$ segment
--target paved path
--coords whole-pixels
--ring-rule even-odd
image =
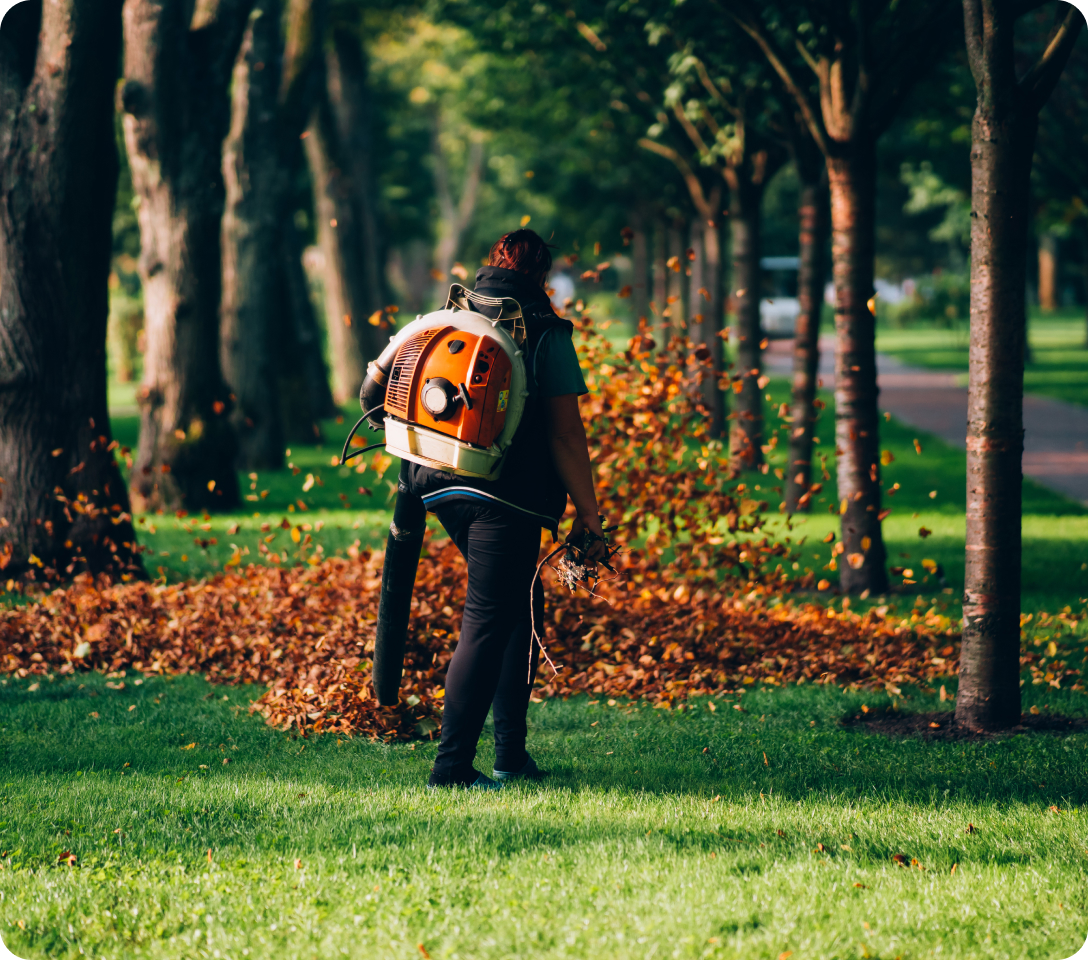
[[[1025,474],[1041,484],[1072,499],[1088,505],[1088,408],[1041,396],[1026,395],[1024,401],[1025,445],[1022,468]],[[965,449],[967,413],[967,388],[959,385],[962,377],[956,374],[908,367],[894,357],[878,354],[878,381],[880,388],[880,407],[904,422],[936,435],[954,446]],[[768,373],[789,374],[792,366],[792,341],[772,341],[765,356]],[[821,337],[820,376],[826,389],[834,387],[834,337]]]

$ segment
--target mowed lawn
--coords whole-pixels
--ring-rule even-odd
[[[531,750],[553,777],[486,796],[423,789],[435,744],[384,745],[333,736],[300,739],[269,728],[247,710],[261,689],[211,686],[200,679],[132,675],[0,681],[0,935],[20,957],[735,958],[1068,957],[1088,935],[1088,775],[1083,760],[1088,734],[1031,733],[969,743],[892,739],[843,722],[865,706],[876,715],[892,705],[886,695],[820,688],[754,689],[670,710],[581,698],[530,705]],[[288,470],[240,476],[246,509],[227,515],[138,517],[149,572],[173,579],[206,576],[231,560],[294,563],[384,542],[397,463],[368,453],[362,473],[330,463],[354,417],[346,410],[343,423],[324,422],[325,444],[293,447]],[[963,576],[964,454],[893,420],[882,424],[882,446],[895,458],[882,471],[892,513],[884,524],[891,564],[916,571],[892,576],[891,608],[937,605],[957,617]],[[1088,510],[1025,481],[1024,611],[1081,609],[1088,594]],[[818,425],[830,475],[811,515],[787,521],[777,510],[786,426],[774,414],[788,385],[771,382],[767,426],[781,437],[767,473],[743,477],[749,491],[769,501],[769,533],[792,539],[797,567],[836,582],[825,534],[838,529],[831,408]],[[1088,698],[1026,683],[1023,708],[1088,718]],[[899,712],[951,710],[935,691],[906,690],[894,705]],[[135,445],[137,421],[123,416],[114,423],[120,442]],[[1084,635],[1070,638],[1067,659],[1082,663]],[[477,768],[491,771],[486,731]],[[808,596],[839,605],[843,600],[826,591]],[[940,574],[927,573],[923,559],[941,564]]]
[[[531,748],[551,778],[488,795],[424,789],[433,743],[388,746],[327,736],[300,740],[267,728],[245,708],[257,691],[210,686],[198,678],[125,678],[124,690],[107,689],[101,676],[85,676],[28,686],[28,680],[0,684],[0,743],[2,747],[0,934],[19,957],[584,958],[1062,958],[1075,953],[1088,931],[1088,773],[1083,762],[1088,735],[1030,734],[979,742],[894,741],[842,725],[843,718],[889,706],[886,696],[809,687],[749,692],[673,710],[583,699],[531,705]],[[1082,715],[1080,695],[1028,686],[1024,704]],[[938,709],[937,697],[915,692],[897,701],[900,710]],[[491,751],[485,745],[477,765],[489,770]]]

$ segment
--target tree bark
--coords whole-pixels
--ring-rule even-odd
[[[274,364],[270,320],[283,303],[280,293],[279,231],[286,177],[280,156],[278,102],[280,83],[280,4],[274,0],[263,0],[263,9],[253,10],[234,67],[231,88],[232,108],[230,130],[223,144],[222,166],[226,197],[222,225],[222,299],[220,307],[220,355],[223,373],[235,398],[230,418],[239,442],[238,466],[246,470],[277,469],[283,465],[284,439]]]
[[[653,249],[653,299],[650,307],[658,315],[659,349],[664,351],[670,342],[671,334],[668,318],[665,314],[668,293],[667,278],[667,226],[663,215],[659,215],[654,218],[652,243]]]
[[[1039,307],[1045,311],[1054,311],[1058,305],[1057,283],[1058,259],[1058,239],[1052,232],[1048,231],[1040,234],[1038,248],[1038,293]]]
[[[380,249],[370,170],[371,145],[366,82],[367,68],[360,37],[349,21],[335,21],[325,46],[324,79],[316,99],[305,143],[312,176],[319,244],[324,254],[324,290],[326,321],[333,363],[334,397],[339,405],[357,397],[368,361],[379,353],[386,337],[367,320],[383,304]]]
[[[761,247],[760,236],[763,181],[753,182],[746,177],[735,177],[731,186],[730,218],[732,273],[730,281],[735,308],[737,345],[736,351],[737,377],[733,382],[741,386],[734,400],[734,421],[730,434],[730,459],[732,472],[755,469],[763,463],[763,398],[759,380],[762,376],[762,334],[760,316],[761,282],[760,261]]]
[[[635,208],[632,218],[632,260],[633,264],[632,301],[635,323],[644,318],[649,322],[650,274],[646,214],[643,208],[640,206]]]
[[[837,477],[844,551],[841,557],[840,581],[844,593],[884,593],[888,586],[880,516],[881,506],[878,397],[875,348],[875,318],[868,304],[874,292],[873,281],[875,236],[875,139],[859,137],[843,152],[828,159],[831,207],[833,273],[835,284],[835,326],[837,341],[835,375]]]
[[[437,109],[432,116],[432,149],[434,186],[440,213],[439,237],[435,249],[433,265],[435,281],[434,300],[436,306],[444,305],[448,292],[451,271],[465,232],[469,226],[475,213],[485,160],[484,147],[482,140],[475,140],[469,143],[459,199],[454,199],[449,164],[441,142],[441,115]]]
[[[112,216],[118,172],[112,102],[120,45],[120,0],[58,0],[45,5],[34,0],[11,9],[0,28],[0,222],[0,480],[0,577],[33,579],[103,571],[125,578],[143,575],[122,476],[114,459],[106,394],[106,340]]]
[[[219,356],[219,308],[221,288],[220,224],[223,212],[224,192],[220,161],[221,145],[230,125],[229,79],[253,0],[226,0],[193,8],[182,0],[124,0],[124,83],[120,92],[126,145],[138,207],[141,242],[140,275],[144,290],[147,347],[143,380],[137,396],[141,406],[140,446],[131,484],[136,509],[232,509],[240,502],[234,466],[237,443],[229,418],[230,393],[222,378]]]
[[[955,720],[970,729],[995,730],[1014,725],[1020,718],[1019,682],[1024,351],[1026,338],[1025,280],[1031,168],[1039,111],[1053,88],[1084,21],[1073,9],[1039,62],[1018,82],[1015,74],[1012,12],[990,0],[964,0],[968,57],[979,95],[972,128],[971,318],[967,447],[967,489],[964,624]]]
[[[808,166],[798,163],[801,185],[798,208],[799,230],[798,315],[795,327],[786,495],[786,513],[807,512],[811,506],[813,440],[818,412],[815,407],[819,361],[819,331],[826,274],[825,252],[829,222],[827,180],[821,157],[818,162]]]
[[[687,311],[687,279],[685,271],[688,264],[685,254],[686,225],[682,218],[676,217],[669,221],[666,232],[669,267],[666,272],[666,308],[662,315],[667,315],[670,336],[685,335]]]
[[[321,434],[316,419],[335,413],[327,384],[327,374],[301,262],[301,247],[290,207],[290,187],[304,162],[298,138],[309,116],[318,78],[316,34],[323,23],[323,3],[312,0],[288,0],[286,38],[281,28],[283,13],[279,0],[269,0],[251,16],[233,71],[231,128],[222,150],[226,200],[222,231],[223,263],[220,346],[224,374],[237,400],[231,418],[240,440],[239,466],[245,469],[274,469],[282,467],[285,441],[313,442]]]

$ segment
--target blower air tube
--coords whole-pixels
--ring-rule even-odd
[[[381,429],[385,418],[383,407],[388,379],[399,345],[391,340],[376,360],[368,364],[367,374],[360,389],[360,406],[363,411],[377,410],[372,417],[367,417],[372,429]]]
[[[424,537],[426,510],[422,500],[410,492],[407,485],[408,462],[402,462],[397,496],[384,561],[373,663],[373,685],[379,704],[390,707],[398,702],[402,675],[412,594]]]

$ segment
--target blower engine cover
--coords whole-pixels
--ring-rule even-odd
[[[448,308],[417,319],[398,333],[390,347],[396,348],[385,386],[384,409],[387,453],[460,475],[496,479],[524,408],[526,381],[522,350],[501,323],[474,311]]]

